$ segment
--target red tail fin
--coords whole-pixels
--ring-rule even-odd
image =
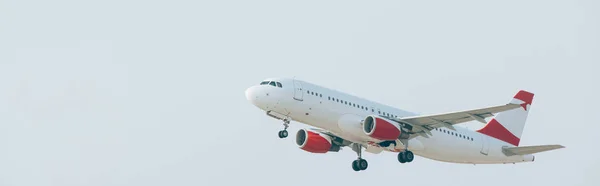
[[[523,90],[520,90],[514,97],[511,101],[511,103],[516,104],[520,104],[523,108],[514,109],[499,113],[491,120],[489,121],[487,125],[477,131],[479,132],[495,138],[506,142],[515,146],[519,146],[520,139],[525,125],[529,110],[531,106],[533,100],[534,94]]]

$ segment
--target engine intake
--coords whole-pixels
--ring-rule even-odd
[[[369,116],[364,120],[363,127],[363,132],[367,135],[373,138],[381,140],[396,140],[402,133],[400,128],[397,123],[381,117],[375,116]]]
[[[336,149],[339,149],[339,146],[332,144],[332,139],[328,136],[317,132],[301,129],[296,133],[296,144],[303,150],[314,153],[325,153],[329,151],[336,151]]]

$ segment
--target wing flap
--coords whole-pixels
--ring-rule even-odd
[[[560,145],[542,145],[538,146],[534,146],[514,147],[504,147],[502,150],[504,154],[508,156],[519,155],[525,155],[537,153],[542,152],[564,148],[564,146]]]

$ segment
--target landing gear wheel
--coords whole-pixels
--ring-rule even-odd
[[[358,160],[354,160],[352,163],[352,169],[355,171],[360,171],[360,168],[358,166]]]
[[[352,162],[352,167],[354,171],[358,171],[365,170],[368,168],[368,162],[366,160],[362,159],[357,159]]]
[[[403,154],[405,154],[405,158],[406,162],[412,162],[414,158],[414,154],[410,151],[407,151]]]
[[[412,162],[414,158],[414,154],[410,151],[403,151],[405,152],[400,152],[398,155],[398,161],[401,163],[405,163]]]
[[[278,132],[280,133],[278,134],[280,138],[285,138],[289,135],[288,134],[287,130],[283,130]]]
[[[404,152],[400,152],[400,154],[399,152],[397,158],[400,163],[404,163],[408,162],[406,160],[406,154]]]
[[[368,163],[367,161],[363,159],[359,159],[357,164],[359,169],[362,170],[366,170],[368,167]]]

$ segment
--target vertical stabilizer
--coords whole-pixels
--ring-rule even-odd
[[[509,103],[518,104],[522,107],[498,113],[494,118],[487,123],[487,125],[477,131],[481,133],[495,138],[506,142],[515,146],[519,145],[520,140],[533,99],[534,94],[523,90],[520,90]]]

